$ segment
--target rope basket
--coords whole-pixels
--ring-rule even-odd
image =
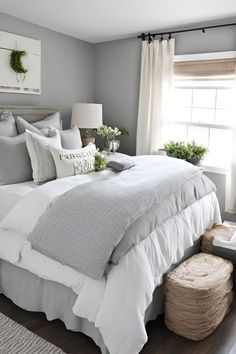
[[[202,340],[211,334],[223,320],[229,309],[233,299],[233,294],[232,290],[233,286],[232,278],[233,266],[231,262],[209,254],[199,253],[184,262],[168,275],[166,281],[165,323],[170,330],[181,336],[194,340]]]

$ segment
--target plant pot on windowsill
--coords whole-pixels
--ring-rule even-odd
[[[167,156],[170,157],[175,157],[174,153],[169,153],[171,152],[166,151],[163,149],[166,153]]]
[[[202,158],[187,158],[186,161],[196,166],[199,166],[201,164]]]
[[[164,147],[166,151],[167,156],[178,158],[185,160],[190,163],[196,166],[200,165],[201,162],[208,150],[207,148],[201,145],[197,145],[193,140],[191,143],[185,143],[182,141],[170,141],[170,142],[164,145]]]

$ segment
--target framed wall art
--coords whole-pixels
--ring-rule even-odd
[[[10,93],[41,94],[41,41],[39,40],[29,38],[6,32],[0,31],[0,92]]]

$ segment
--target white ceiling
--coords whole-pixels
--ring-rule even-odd
[[[0,0],[0,12],[2,12],[39,25],[89,42],[95,43],[134,36],[140,32],[166,29],[175,27],[188,25],[196,23],[222,19],[230,17],[236,16],[236,0],[125,0],[19,0]]]

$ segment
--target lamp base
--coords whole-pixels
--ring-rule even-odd
[[[84,147],[91,143],[94,144],[95,144],[95,137],[81,137],[82,142],[83,146]]]

